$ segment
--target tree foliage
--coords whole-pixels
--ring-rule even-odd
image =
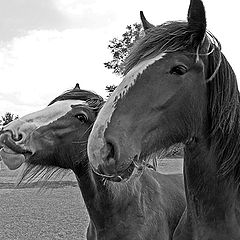
[[[18,115],[15,115],[9,112],[6,112],[4,116],[1,116],[0,122],[3,126],[8,124],[10,122],[16,119],[18,119]]]
[[[112,56],[112,60],[109,61],[104,63],[104,66],[109,69],[113,70],[113,73],[119,75],[117,76],[122,76],[123,74],[123,63],[125,59],[128,55],[130,50],[133,45],[140,37],[142,29],[142,25],[138,23],[133,23],[135,24],[129,25],[126,28],[126,32],[122,34],[121,38],[113,38],[108,46],[108,49],[110,49]],[[109,85],[105,88],[109,95],[115,90],[116,86],[114,85]]]
[[[108,46],[111,52],[113,58],[111,61],[104,63],[104,66],[109,69],[112,69],[114,73],[118,75],[122,75],[123,71],[122,66],[123,62],[128,55],[130,50],[133,45],[140,37],[141,30],[143,25],[136,23],[133,24],[126,27],[126,32],[122,34],[122,37],[118,39],[119,38],[113,38]]]
[[[114,90],[115,90],[117,86],[115,85],[107,85],[105,88],[105,89],[108,93],[108,97],[107,95],[108,98]]]

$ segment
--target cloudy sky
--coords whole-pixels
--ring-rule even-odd
[[[169,20],[186,20],[189,0],[123,0],[119,1],[111,0],[11,0],[0,0],[0,77],[1,81],[0,90],[0,116],[9,111],[20,116],[39,109],[45,106],[55,97],[64,91],[73,87],[77,81],[82,88],[94,91],[106,97],[105,86],[111,84],[118,84],[121,80],[104,67],[103,63],[112,59],[107,46],[109,41],[114,37],[120,37],[125,30],[126,25],[139,22],[139,11],[143,10],[148,20],[154,24],[159,24]],[[238,25],[240,21],[239,6],[238,1],[234,0],[223,1],[215,0],[203,0],[206,8],[208,24],[208,28],[222,43],[223,50],[240,80],[239,53],[240,34]]]

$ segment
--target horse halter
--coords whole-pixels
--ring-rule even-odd
[[[92,167],[91,168],[93,173],[98,176],[102,178],[105,182],[105,180],[115,182],[120,182],[127,178],[128,179],[132,174],[134,170],[135,169],[140,172],[142,172],[146,166],[155,170],[156,170],[154,166],[152,166],[146,162],[144,160],[144,164],[138,165],[134,159],[136,158],[134,158],[131,163],[121,174],[115,175],[107,175],[97,171]]]
[[[206,78],[206,83],[207,83],[213,80],[217,73],[220,67],[222,60],[221,49],[221,45],[216,38],[215,39],[213,35],[211,32],[207,31],[202,41],[198,46],[196,52],[196,62],[200,61],[199,60],[199,56],[208,56],[213,53],[213,52],[217,50],[219,54],[219,60],[215,69],[212,75],[207,79]],[[206,47],[206,53],[200,53],[202,47],[203,49],[204,45],[208,45]]]
[[[111,175],[107,175],[99,173],[95,170],[93,169],[95,168],[92,168],[92,172],[103,179],[104,180],[106,180],[116,182],[120,182],[124,179],[119,175],[115,175],[117,176]]]

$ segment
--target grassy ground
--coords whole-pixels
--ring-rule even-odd
[[[0,170],[0,239],[3,240],[49,240],[61,239],[72,240],[81,240],[85,239],[85,234],[88,223],[88,217],[84,203],[79,189],[77,185],[73,173],[67,176],[60,182],[51,182],[47,190],[40,192],[37,185],[30,185],[26,188],[14,189],[13,187],[19,171],[10,171],[5,168]],[[159,164],[159,170],[166,173],[182,171],[182,159],[172,159],[167,161],[163,159]]]

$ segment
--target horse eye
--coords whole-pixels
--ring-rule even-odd
[[[87,122],[88,118],[85,114],[81,113],[80,114],[76,114],[75,116],[79,121],[83,123]]]
[[[182,65],[179,65],[174,67],[170,70],[170,74],[178,75],[182,75],[186,73],[187,71],[188,70],[186,66]]]

